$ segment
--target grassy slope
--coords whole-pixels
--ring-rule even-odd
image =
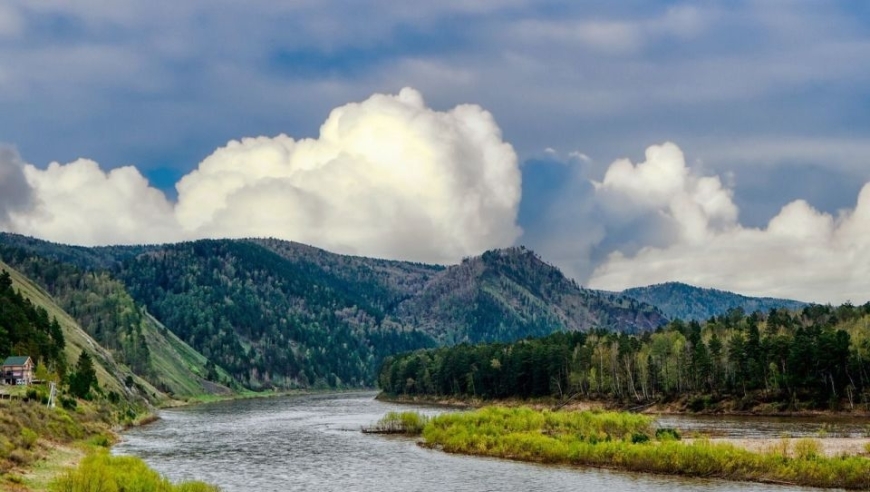
[[[230,393],[230,389],[216,383],[205,381],[207,358],[187,344],[170,331],[166,329],[155,319],[149,315],[146,321],[144,334],[150,350],[153,367],[161,379],[176,396],[193,397],[204,394],[221,394]],[[223,377],[230,378],[220,367],[217,372]]]
[[[155,398],[159,400],[162,394],[147,382],[135,375],[126,367],[116,363],[111,355],[82,330],[75,320],[58,306],[47,292],[11,267],[0,261],[0,268],[9,272],[15,288],[36,305],[42,307],[48,312],[49,316],[57,319],[62,328],[66,342],[66,352],[68,367],[72,370],[82,351],[87,350],[93,357],[98,380],[101,386],[107,391],[114,391],[120,394],[126,394],[123,382],[128,375],[133,375],[134,379],[138,383]]]
[[[110,353],[103,348],[80,327],[77,322],[58,306],[47,292],[11,267],[0,261],[0,269],[9,270],[15,286],[26,297],[36,304],[46,309],[50,315],[57,318],[63,329],[67,345],[66,351],[70,369],[74,366],[83,347],[87,347],[97,363],[97,371],[100,384],[108,391],[115,391],[122,395],[123,382],[128,375],[133,375],[136,382],[150,395],[149,399],[155,402],[166,400],[165,395],[144,379],[134,375],[126,366],[116,363]],[[158,321],[149,316],[142,329],[151,354],[152,364],[160,379],[174,397],[191,397],[211,393],[227,393],[229,389],[216,384],[204,381],[206,358],[166,329],[162,329]],[[224,374],[219,368],[219,373]]]

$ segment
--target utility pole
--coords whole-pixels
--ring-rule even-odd
[[[55,406],[56,394],[56,385],[54,381],[50,381],[50,392],[47,405],[48,408],[54,408]]]

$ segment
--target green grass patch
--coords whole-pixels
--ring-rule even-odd
[[[688,443],[678,441],[676,432],[655,432],[652,418],[631,413],[597,412],[538,411],[525,408],[508,408],[490,407],[471,412],[445,414],[434,417],[425,425],[422,435],[427,445],[440,448],[447,452],[498,457],[535,462],[615,468],[632,471],[698,477],[712,477],[731,480],[793,484],[829,488],[870,489],[870,459],[859,456],[823,457],[818,442],[810,439],[796,441],[792,454],[775,449],[760,453],[703,439]]]
[[[373,426],[363,428],[363,432],[367,433],[390,434],[403,434],[415,436],[420,435],[429,421],[430,417],[414,412],[389,412]]]
[[[117,492],[131,490],[142,492],[211,492],[220,491],[217,487],[200,482],[187,482],[179,484],[173,484],[167,479],[148,467],[141,459],[128,456],[112,456],[105,450],[100,450],[84,458],[79,466],[62,474],[50,484],[49,490],[57,492],[91,492],[97,490],[108,492]]]

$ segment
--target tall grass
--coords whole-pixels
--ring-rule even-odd
[[[426,425],[430,419],[428,416],[422,415],[416,412],[389,412],[373,426],[363,428],[363,432],[367,433],[388,434],[404,434],[416,436],[421,434]]]
[[[794,453],[784,453],[773,449],[768,452],[756,453],[732,445],[715,443],[702,439],[687,443],[675,440],[673,433],[660,433],[657,439],[651,418],[635,414],[607,412],[561,412],[537,411],[526,408],[496,408],[492,407],[466,413],[445,414],[432,418],[422,431],[426,445],[440,448],[447,452],[500,457],[528,461],[616,468],[633,471],[701,477],[715,477],[723,479],[794,484],[831,488],[870,489],[870,459],[858,456],[829,458],[822,456],[817,442],[810,440],[796,442]]]
[[[140,459],[127,456],[112,456],[106,451],[97,451],[84,459],[77,468],[67,471],[51,483],[50,490],[54,492],[91,492],[95,491],[108,492],[134,491],[139,492],[218,492],[219,488],[200,482],[187,482],[175,485],[150,468]]]
[[[76,412],[69,412],[61,408],[49,409],[35,401],[0,401],[0,477],[14,467],[26,467],[44,455],[44,441],[51,441],[57,443],[68,443],[96,435],[108,427],[97,413],[90,409],[83,408]]]

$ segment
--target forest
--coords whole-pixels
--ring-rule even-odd
[[[838,307],[812,305],[795,312],[782,309],[746,314],[739,308],[701,323],[674,321],[653,331],[635,335],[599,329],[586,333],[556,333],[540,339],[527,339],[512,343],[469,344],[411,352],[387,358],[379,371],[378,385],[388,394],[491,399],[553,397],[561,400],[580,398],[623,402],[626,406],[685,399],[691,410],[702,411],[722,400],[734,401],[737,410],[763,401],[777,410],[801,408],[870,408],[870,303],[858,307],[847,304]]]
[[[4,270],[0,274],[0,360],[10,355],[29,355],[37,365],[43,365],[51,371],[63,375],[66,371],[66,361],[64,353],[65,341],[61,328],[56,319],[50,319],[46,310],[36,306],[14,289],[9,273]]]

